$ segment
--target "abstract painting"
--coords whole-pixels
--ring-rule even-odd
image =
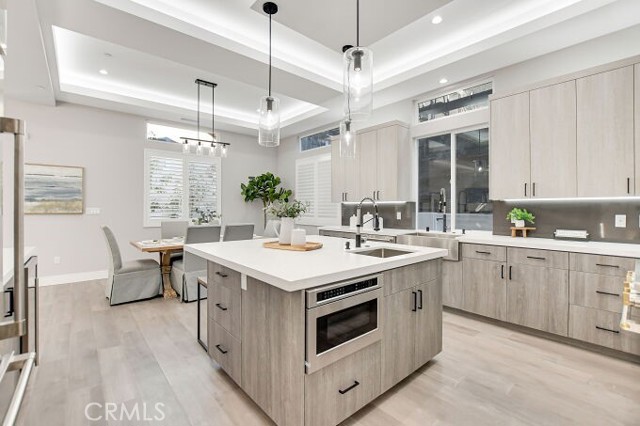
[[[26,164],[24,169],[25,189],[25,214],[82,214],[84,210],[83,190],[84,186],[83,179],[84,169],[79,167],[33,164]]]

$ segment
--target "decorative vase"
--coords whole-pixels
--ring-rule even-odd
[[[515,220],[514,222],[514,226],[517,228],[524,228],[525,226],[525,220]]]
[[[294,218],[287,217],[283,217],[281,220],[280,230],[278,235],[279,239],[279,243],[285,245],[291,245],[291,235],[294,228]]]

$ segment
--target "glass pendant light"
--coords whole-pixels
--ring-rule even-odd
[[[360,46],[359,31],[359,17],[360,13],[359,0],[356,0],[357,5],[356,16],[356,46],[346,46],[343,48],[344,54],[344,61],[343,65],[344,69],[343,80],[344,106],[345,116],[352,121],[361,121],[369,118],[372,112],[373,96],[373,55],[371,50],[365,47]]]
[[[355,158],[356,154],[356,134],[354,129],[352,129],[352,124],[351,119],[347,118],[340,123],[340,157],[349,158]]]
[[[272,17],[278,10],[277,4],[271,2],[265,2],[263,5],[263,11],[269,15],[269,69],[268,96],[261,97],[259,112],[259,128],[258,143],[263,146],[270,147],[277,147],[280,143],[280,120],[279,99],[272,96],[271,90],[272,70],[271,38],[272,32]]]

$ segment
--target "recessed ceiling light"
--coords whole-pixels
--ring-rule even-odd
[[[105,69],[101,69],[100,68],[99,73],[103,75],[108,75],[108,71]]]
[[[432,20],[432,24],[436,24],[434,25],[440,24],[443,20],[443,18],[439,15],[435,15]]]
[[[444,84],[448,83],[448,79],[446,78],[441,78],[439,82],[440,84]]]

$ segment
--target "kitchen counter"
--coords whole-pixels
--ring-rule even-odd
[[[442,258],[447,255],[447,250],[426,247],[406,246],[395,244],[368,242],[362,248],[345,251],[345,239],[321,236],[309,236],[307,240],[323,243],[323,248],[314,251],[304,252],[271,249],[263,248],[263,240],[252,240],[186,245],[184,250],[193,254],[269,284],[288,292],[303,290],[325,284],[336,282],[430,260]],[[376,247],[391,247],[395,249],[405,249],[413,253],[389,258],[377,258],[353,253]],[[356,246],[352,240],[351,247]]]
[[[372,229],[367,228],[363,228],[361,232],[364,234],[378,235],[385,236],[394,236],[392,237],[414,233],[417,231],[414,229],[404,229],[384,228],[379,231],[375,231]],[[343,232],[355,233],[357,229],[347,226],[326,226],[318,228],[319,231],[324,230],[328,231]]]
[[[599,242],[591,241],[569,241],[541,238],[528,238],[492,235],[488,233],[475,233],[477,234],[462,235],[457,239],[462,243],[466,243],[526,248],[561,251],[588,254],[616,256],[623,257],[640,258],[640,244]]]

